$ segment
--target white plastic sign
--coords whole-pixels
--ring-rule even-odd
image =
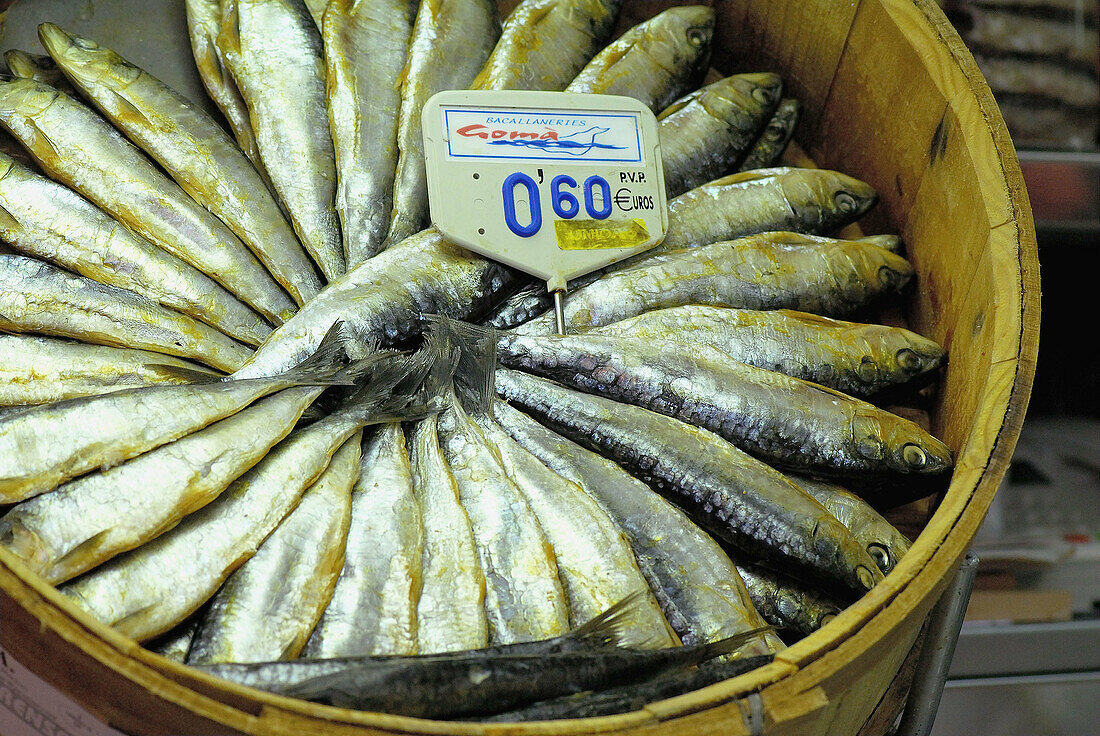
[[[667,230],[667,210],[656,118],[644,104],[630,97],[527,91],[441,91],[424,106],[422,121],[432,223],[448,238],[472,250],[546,280],[551,291],[564,289],[566,281],[658,245]]]

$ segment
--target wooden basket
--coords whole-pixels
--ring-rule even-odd
[[[956,451],[957,466],[950,486],[907,556],[881,584],[827,626],[781,653],[773,664],[725,682],[621,716],[584,720],[494,726],[437,722],[342,710],[266,694],[210,678],[153,654],[72,608],[48,585],[23,570],[9,555],[0,556],[0,642],[14,657],[97,716],[127,734],[455,734],[621,734],[882,734],[901,699],[884,697],[890,687],[904,693],[902,666],[929,612],[959,566],[1005,472],[1021,428],[1035,370],[1039,319],[1039,276],[1032,216],[1014,149],[991,93],[958,35],[932,0],[715,0],[719,18],[713,66],[723,73],[776,70],[806,109],[796,138],[817,164],[856,176],[877,187],[882,200],[867,220],[870,231],[902,234],[921,286],[905,314],[910,326],[948,346],[950,359],[931,418],[932,431]],[[628,27],[674,3],[627,0],[620,25]]]

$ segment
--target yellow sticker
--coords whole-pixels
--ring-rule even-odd
[[[638,219],[624,220],[556,220],[554,224],[557,244],[560,250],[583,250],[632,248],[649,241],[649,234],[644,220]]]

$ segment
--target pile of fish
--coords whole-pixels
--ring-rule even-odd
[[[0,547],[91,615],[162,654],[259,689],[343,706],[439,718],[560,718],[621,712],[749,670],[820,627],[884,578],[910,545],[881,512],[945,488],[953,464],[950,449],[886,402],[916,402],[947,357],[935,342],[874,317],[898,303],[914,276],[897,236],[840,237],[876,202],[871,186],[836,171],[788,165],[782,158],[801,109],[776,74],[754,71],[721,77],[708,66],[716,16],[709,6],[676,6],[617,34],[621,0],[523,0],[504,19],[490,0],[187,0],[191,44],[202,80],[225,120],[215,120],[129,60],[49,22],[39,26],[45,57],[12,49],[0,91],[0,124],[24,150],[0,159],[0,504]],[[418,112],[432,93],[460,88],[561,90],[636,96],[658,113],[669,210],[669,235],[658,248],[571,283],[559,335],[543,288],[521,273],[452,245],[430,226]]]

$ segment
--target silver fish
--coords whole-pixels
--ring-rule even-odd
[[[344,544],[349,525],[351,489],[359,474],[359,464],[346,467],[331,465],[303,494],[299,502],[260,545],[255,554],[234,571],[209,603],[188,653],[187,663],[245,662],[292,659],[298,655],[332,596],[344,558]],[[361,441],[361,433],[348,440],[353,450]]]
[[[714,9],[708,6],[697,5],[670,8],[628,30],[598,53],[565,88],[566,92],[620,95],[633,97],[657,112],[666,107],[702,80],[709,63],[716,16]]]
[[[184,517],[215,499],[228,485],[266,455],[270,448],[288,434],[310,403],[324,390],[320,387],[275,394],[191,434],[102,472],[93,472],[66,483],[50,493],[37,496],[13,507],[0,521],[0,544],[25,561],[26,565],[52,584],[62,583],[126,551],[138,547],[176,525]]]
[[[346,270],[341,234],[335,206],[337,179],[334,149],[329,126],[323,47],[320,32],[302,0],[227,0],[223,10],[223,25],[218,41],[227,65],[247,105],[261,161],[302,245],[330,282]]]
[[[52,403],[68,399],[97,395],[134,387],[162,384],[180,384],[188,382],[187,375],[198,375],[206,371],[211,380],[221,375],[196,363],[148,351],[96,345],[40,336],[0,334],[0,406],[26,406]]]
[[[468,88],[484,65],[499,37],[500,23],[496,3],[491,0],[421,0],[414,24],[407,62],[400,80],[401,98],[397,140],[399,154],[396,171],[390,228],[382,247],[388,248],[420,231],[430,224],[421,121],[421,113],[427,100],[439,91]]]
[[[634,475],[674,501],[707,531],[747,555],[791,571],[792,575],[822,580],[823,586],[851,599],[860,596],[882,579],[882,572],[847,530],[815,500],[776,470],[752,458],[713,433],[656,412],[577,391],[512,370],[502,369],[496,373],[497,391],[551,428],[582,445],[609,456]]]
[[[459,487],[443,456],[438,437],[438,414],[414,423],[411,437],[412,447],[411,457],[415,492],[421,515],[423,542],[420,596],[417,607],[417,652],[426,654],[484,648],[488,646],[489,632],[485,608],[486,582],[479,559],[469,516],[461,504]]]
[[[241,366],[252,350],[202,322],[164,307],[137,294],[75,275],[43,262],[21,256],[0,254],[0,330],[16,333],[37,333],[126,348],[138,348],[199,361],[219,370],[229,372]]]
[[[190,196],[100,115],[68,95],[41,83],[21,79],[0,83],[0,123],[13,134],[51,178],[75,190],[138,234],[207,274],[276,324],[294,313],[296,306],[255,257],[225,225]]]
[[[509,14],[504,21],[499,39],[483,68],[470,86],[474,89],[510,89],[559,91],[564,89],[607,42],[612,33],[623,0],[523,0]]]
[[[203,321],[228,335],[249,345],[259,345],[272,329],[263,319],[217,283],[193,266],[137,236],[72,190],[34,172],[0,152],[0,236],[16,250],[50,262],[101,283],[131,291],[169,308]]]
[[[421,511],[413,490],[413,473],[403,431],[398,422],[384,424],[364,439],[360,474],[350,498],[349,520],[342,566],[329,601],[300,655],[308,659],[368,655],[405,655],[417,653],[417,605],[421,589],[422,546]],[[242,617],[240,623],[246,626],[255,624]],[[288,658],[281,654],[273,659]],[[247,661],[235,658],[225,661]]]
[[[764,129],[777,106],[783,86],[781,77],[773,73],[734,74],[693,91],[663,110],[658,117],[662,159],[667,197],[671,199],[728,173],[747,152]]]
[[[323,28],[324,53],[327,75],[329,121],[334,144],[337,175],[336,209],[340,217],[347,267],[351,268],[379,252],[389,228],[398,155],[397,134],[401,99],[398,81],[408,55],[410,38],[417,2],[409,0],[332,0],[325,12]]]
[[[170,87],[109,49],[46,22],[38,28],[42,43],[75,86],[125,135],[160,164],[193,199],[215,215],[249,248],[299,306],[314,296],[322,286],[319,278],[260,174],[227,133],[212,117]]]

